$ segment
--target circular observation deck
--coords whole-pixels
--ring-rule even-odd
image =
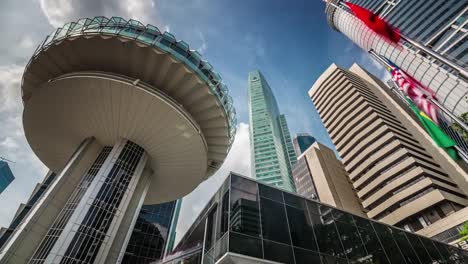
[[[127,20],[117,17],[97,17],[81,19],[58,28],[41,43],[26,66],[22,82],[22,95],[24,106],[23,121],[26,137],[32,149],[42,162],[53,171],[61,171],[74,151],[85,138],[93,137],[102,145],[112,146],[119,138],[126,138],[143,147],[150,157],[149,164],[153,173],[146,201],[152,203],[175,199],[190,192],[201,182],[216,171],[223,162],[234,139],[236,123],[235,110],[227,88],[210,64],[202,59],[199,53],[190,49],[185,42],[176,40],[173,35],[167,32],[161,33],[158,28],[150,25],[145,26],[136,20]]]

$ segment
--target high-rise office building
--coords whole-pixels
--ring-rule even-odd
[[[293,144],[296,155],[298,157],[305,151],[314,143],[316,142],[316,139],[309,134],[307,133],[299,133],[301,134],[297,134],[296,136],[293,140]]]
[[[285,116],[280,114],[276,100],[271,88],[260,71],[253,71],[249,73],[248,85],[249,103],[250,131],[252,164],[252,173],[259,181],[276,186],[291,191],[295,191],[294,182],[292,176],[292,166],[296,163],[296,158]]]
[[[10,184],[15,178],[7,162],[0,159],[0,193],[2,193]]]
[[[351,1],[371,9],[388,20],[394,25],[399,27],[405,34],[413,39],[413,44],[402,40],[403,47],[391,44],[371,30],[345,7],[337,8],[345,2],[341,0],[328,0],[326,6],[326,14],[329,25],[334,29],[344,34],[366,52],[373,50],[379,55],[387,58],[424,85],[430,88],[434,91],[439,102],[447,109],[456,115],[460,115],[468,111],[468,102],[464,99],[468,94],[468,89],[466,63],[468,59],[467,51],[468,47],[466,33],[467,13],[467,0],[437,0],[431,1],[419,0],[407,1],[385,0],[355,0]],[[424,47],[431,48],[440,55],[442,59],[433,54],[429,54],[429,50],[423,51]],[[450,65],[454,60],[456,65]]]
[[[119,17],[94,17],[71,22],[56,30],[41,43],[26,66],[22,81],[23,123],[26,137],[33,151],[48,168],[57,173],[54,182],[40,198],[3,246],[0,253],[0,263],[114,263],[123,257],[139,212],[143,205],[153,205],[177,199],[190,192],[222,165],[234,138],[236,122],[234,109],[227,88],[209,63],[205,61],[183,41],[178,41],[169,32],[161,33],[157,27],[142,24],[135,20],[125,20]]]
[[[315,141],[303,154],[298,157],[298,161],[294,167],[293,174],[297,193],[309,199],[317,199],[322,202],[358,215],[364,216],[363,210],[356,195],[352,185],[349,181],[347,173],[341,161],[337,159],[333,150]]]
[[[431,1],[421,0],[404,1],[398,0],[351,0],[350,2],[357,4],[372,11],[385,19],[393,26],[399,28],[402,33],[413,40],[443,55],[462,66],[468,66],[468,50],[466,30],[468,19],[468,0],[435,0]]]
[[[232,173],[203,210],[178,244],[172,257],[162,261],[163,264],[188,263],[192,264],[207,263],[253,263],[260,264],[277,263],[298,264],[367,263],[452,263],[463,264],[468,261],[467,251],[413,233],[346,212],[334,207],[293,194]]]
[[[369,217],[383,222],[427,235],[426,231],[432,225],[440,226],[456,218],[468,220],[468,199],[464,191],[468,190],[467,174],[445,151],[437,146],[423,128],[385,91],[384,84],[369,74],[359,66],[355,64],[348,70],[332,65],[318,78],[309,93],[339,153],[363,207]],[[444,228],[437,231],[443,232]],[[446,229],[449,225],[443,225]]]

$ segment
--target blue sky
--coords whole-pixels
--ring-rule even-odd
[[[192,48],[198,50],[219,72],[230,89],[238,115],[238,132],[233,146],[225,162],[218,172],[185,198],[177,230],[180,237],[229,172],[234,171],[250,177],[250,161],[248,130],[247,79],[249,70],[259,69],[263,72],[274,92],[281,112],[286,115],[292,135],[297,133],[308,132],[327,145],[332,145],[307,93],[321,73],[333,62],[347,68],[354,62],[362,64],[366,69],[382,78],[384,73],[370,58],[341,34],[332,30],[327,24],[324,12],[324,3],[319,0],[238,0],[90,0],[2,0],[0,4],[0,22],[3,39],[0,43],[0,125],[0,155],[15,161],[11,166],[16,179],[0,196],[0,226],[8,225],[20,203],[26,201],[37,182],[41,181],[47,171],[28,146],[22,126],[22,105],[20,95],[21,76],[25,65],[38,44],[55,28],[73,20],[100,15],[139,19],[142,23],[155,25],[174,34],[177,39],[186,41]]]

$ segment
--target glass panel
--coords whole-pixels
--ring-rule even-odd
[[[398,230],[394,230],[393,235],[405,259],[408,264],[419,264],[420,262],[411,245],[407,239],[405,233],[405,232]]]
[[[431,258],[428,254],[427,250],[426,249],[421,242],[418,237],[418,236],[408,233],[406,233],[406,235],[408,239],[415,251],[419,259],[422,263],[430,263],[432,262]]]
[[[320,213],[318,205],[319,205],[318,203],[307,200],[306,201],[307,207],[310,214],[319,215],[320,215]]]
[[[320,263],[320,255],[316,252],[308,250],[298,248],[294,247],[294,252],[296,264],[309,264]]]
[[[338,210],[334,209],[332,212],[335,220],[340,221],[346,223],[350,223],[348,224],[354,223],[354,220],[351,214]]]
[[[259,185],[260,192],[260,196],[274,200],[282,203],[283,201],[282,192],[278,190],[267,186],[262,184]]]
[[[283,192],[285,204],[295,207],[300,208],[304,208],[305,202],[305,200],[304,199],[297,196],[293,195]]]
[[[260,225],[259,208],[257,192],[256,187],[258,186],[254,183],[253,185],[249,184],[253,182],[237,177],[232,177],[233,181],[233,186],[231,189],[231,230],[241,233],[247,234],[260,237]],[[234,188],[234,184],[236,186],[243,186],[246,188],[242,189]],[[242,191],[244,190],[250,191],[251,192]],[[237,181],[238,179],[243,181]]]
[[[431,240],[421,237],[419,237],[419,238],[427,250],[431,257],[433,261],[437,261],[442,262],[441,256]]]
[[[368,257],[367,257],[371,263],[388,264],[389,262],[386,255],[382,248],[381,244],[378,239],[373,229],[366,229],[358,228],[358,230],[361,236],[364,246],[367,251],[368,255]],[[371,227],[369,221],[366,222],[369,222],[369,226]]]
[[[319,251],[330,255],[336,256],[345,257],[341,243],[339,239],[337,231],[333,220],[329,221],[325,221],[319,216],[315,216],[311,215],[312,220],[314,224],[314,231],[316,236],[317,242],[319,249]]]
[[[346,254],[348,258],[352,263],[356,262],[367,255],[363,244],[362,243],[357,227],[351,224],[348,224],[338,221],[335,222],[337,228],[340,235],[341,241],[344,247]]]
[[[233,175],[231,178],[231,184],[232,188],[236,188],[242,191],[254,194],[257,194],[258,192],[258,188],[257,183],[254,182],[245,178]]]
[[[288,263],[294,264],[294,260],[293,256],[292,247],[289,245],[281,244],[266,240],[263,240],[264,246],[264,258],[270,260],[282,263],[285,263],[290,264]]]
[[[391,229],[385,225],[382,224],[372,223],[373,226],[384,247],[384,249],[387,254],[388,255],[391,262],[396,264],[405,263],[402,255],[401,254],[399,249],[393,238],[391,233]]]
[[[322,264],[348,264],[348,261],[345,259],[343,259],[335,257],[329,255],[321,254],[321,256]]]
[[[315,238],[313,231],[313,224],[307,216],[307,212],[303,209],[293,208],[295,207],[286,206],[288,219],[290,230],[292,242],[294,246],[310,249],[317,251],[317,246]]]
[[[433,241],[436,247],[441,254],[444,259],[444,260],[449,261],[451,257],[451,253],[449,251],[447,247],[448,246],[442,243]]]
[[[262,248],[261,241],[260,239],[244,235],[239,234],[235,232],[230,232],[229,235],[229,247],[231,252],[237,253],[254,257],[261,258],[262,258]]]
[[[356,216],[353,215],[354,220],[357,226],[361,228],[368,229],[373,229],[371,224],[370,221],[364,218]]]
[[[221,219],[220,236],[221,236],[228,231],[228,226],[229,208],[229,191],[227,191],[224,195],[222,199],[221,215]]]
[[[289,232],[287,224],[286,216],[285,211],[284,204],[279,203],[265,198],[261,198],[261,210],[262,226],[262,230],[263,238],[279,242],[290,244]]]

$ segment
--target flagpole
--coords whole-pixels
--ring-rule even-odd
[[[434,103],[438,108],[446,114],[459,125],[466,131],[468,132],[468,125],[451,112],[438,102],[437,101],[432,99],[433,98],[428,98],[430,102]],[[391,65],[379,55],[372,49],[368,51],[372,56],[374,58],[379,62],[385,67],[391,67]]]
[[[455,70],[466,79],[468,79],[468,73],[464,68],[453,62],[449,60],[443,56],[429,48],[417,42],[412,40],[400,32],[399,34],[401,38],[402,39],[407,42],[438,60],[446,64]],[[345,9],[349,10],[347,6],[344,8],[346,6],[340,6],[333,3],[329,0],[323,0],[327,4],[332,6],[343,10]],[[337,3],[342,3],[342,0]]]

